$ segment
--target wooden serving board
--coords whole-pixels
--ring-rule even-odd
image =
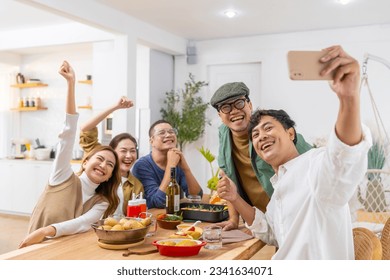
[[[133,243],[117,244],[110,244],[102,242],[99,240],[98,239],[98,243],[101,248],[115,250],[120,250],[127,249],[131,247],[134,247],[140,245],[144,243],[145,239],[142,239],[141,241]]]
[[[124,253],[123,252],[123,256],[127,256],[133,254],[140,255],[144,255],[153,253],[158,252],[158,250],[156,246],[149,244],[143,244],[143,245],[135,247],[128,248],[128,251]]]

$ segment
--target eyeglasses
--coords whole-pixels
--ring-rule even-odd
[[[164,136],[168,133],[170,135],[177,135],[178,132],[177,131],[175,128],[170,128],[172,129],[164,129],[158,130],[153,134],[160,137],[166,137]]]
[[[226,114],[230,113],[233,109],[233,107],[239,110],[243,109],[245,106],[246,99],[238,99],[230,103],[226,103],[219,106],[218,110],[225,114]]]

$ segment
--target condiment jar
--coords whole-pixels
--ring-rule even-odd
[[[147,200],[143,198],[143,194],[144,193],[140,192],[140,198],[138,199],[137,200],[140,207],[140,212],[146,212],[147,210],[146,201]]]

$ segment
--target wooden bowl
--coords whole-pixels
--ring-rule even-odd
[[[176,229],[176,226],[180,224],[182,222],[183,218],[184,217],[172,214],[159,213],[161,214],[157,214],[157,223],[160,228],[167,229]]]
[[[176,229],[176,226],[182,223],[182,221],[180,220],[171,221],[169,220],[158,220],[157,218],[157,223],[160,228],[171,230]]]
[[[91,225],[95,232],[98,238],[98,241],[108,244],[125,244],[136,243],[142,241],[145,237],[149,229],[150,225],[143,228],[134,229],[126,230],[105,230],[98,227],[104,224],[104,220],[99,220],[98,222]],[[140,220],[142,219],[134,218],[134,220]]]

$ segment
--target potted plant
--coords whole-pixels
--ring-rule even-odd
[[[177,139],[181,151],[187,143],[197,141],[204,134],[206,122],[208,123],[206,119],[206,110],[208,106],[208,103],[203,102],[202,97],[198,96],[197,95],[203,87],[208,85],[208,83],[201,81],[195,81],[194,77],[190,72],[189,79],[185,84],[185,89],[179,91],[171,90],[170,92],[166,92],[166,98],[164,101],[165,107],[160,110],[163,119],[170,122],[178,131]]]
[[[364,200],[361,194],[360,187],[358,190],[358,198],[359,202],[363,205],[366,210],[370,212],[381,212],[386,211],[387,206],[381,175],[381,170],[383,169],[386,158],[385,149],[383,145],[378,140],[374,140],[373,144],[368,153],[367,187],[366,192],[365,198]]]

